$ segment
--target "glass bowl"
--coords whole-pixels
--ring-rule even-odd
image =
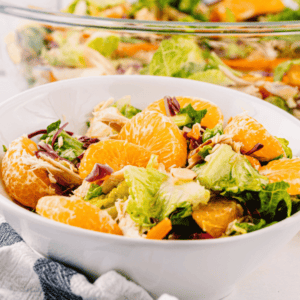
[[[128,19],[114,13],[109,14],[120,18],[105,18],[70,14],[59,11],[70,1],[21,1],[14,0],[9,3],[0,2],[0,9],[2,25],[2,54],[7,74],[16,82],[17,87],[20,91],[28,88],[55,81],[80,77],[121,74],[128,75],[151,75],[187,78],[227,86],[263,99],[287,111],[300,119],[300,96],[298,88],[300,84],[300,64],[297,60],[300,56],[300,21],[268,22],[204,22],[168,21],[159,21]]]

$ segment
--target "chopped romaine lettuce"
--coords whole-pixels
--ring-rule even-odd
[[[270,96],[265,99],[265,101],[266,101],[290,113],[291,113],[291,110],[286,103],[286,101],[281,98],[277,96]]]
[[[290,8],[285,8],[283,11],[276,14],[270,14],[266,16],[265,20],[269,22],[289,21],[291,21],[300,20],[300,10],[294,10]]]
[[[151,221],[152,218],[157,218],[162,208],[155,204],[156,199],[155,196],[161,185],[167,178],[167,175],[151,167],[145,168],[141,168],[133,166],[128,166],[124,172],[125,180],[129,187],[129,191],[130,197],[127,208],[127,212],[130,216],[133,221],[142,226],[150,226],[154,225]]]
[[[221,191],[235,194],[240,193],[246,190],[249,191],[261,191],[264,186],[268,183],[268,178],[259,174],[251,165],[247,159],[242,155],[234,152],[230,146],[222,143],[219,148],[211,155],[209,161],[193,169],[198,175],[197,177],[200,183],[206,187],[215,191]]]
[[[130,96],[127,96],[123,97],[117,101],[116,102],[113,106],[117,108],[120,112],[123,115],[129,119],[130,119],[138,113],[142,111],[141,110],[131,105],[131,100]]]
[[[218,56],[215,52],[211,52],[209,55],[208,60],[208,66],[211,68],[215,69],[219,69],[219,66],[222,66],[231,71],[234,75],[238,76],[242,76],[242,73],[231,68],[224,63]]]
[[[288,147],[289,143],[289,141],[283,138],[277,138],[276,136],[277,139],[281,144],[285,153],[287,158],[292,158],[293,156],[292,151],[290,147]]]
[[[58,135],[53,147],[53,150],[57,152],[59,156],[60,156],[70,161],[74,161],[77,157],[83,153],[84,149],[83,147],[83,143],[82,143],[75,138],[69,135],[66,131],[62,130]],[[47,127],[47,134],[45,134],[41,137],[41,141],[43,141],[47,144],[52,144],[52,140],[56,133],[60,127],[61,122],[60,120],[51,124]],[[60,138],[62,142],[62,145],[59,144],[58,139]]]
[[[286,190],[291,186],[286,182],[282,181],[280,182],[276,182],[268,184],[265,188],[259,192],[259,196],[261,204],[259,211],[264,217],[272,221],[277,213],[278,209],[281,209],[280,204],[284,203],[286,207],[286,214],[283,218],[291,216],[292,206],[292,201],[289,194]]]
[[[24,49],[26,54],[26,59],[30,59],[30,58],[39,56],[41,54],[42,50],[45,46],[45,35],[47,34],[47,30],[44,27],[40,26],[34,26],[30,25],[32,26],[27,26],[17,31],[18,42],[22,49]]]
[[[87,201],[99,196],[102,194],[102,187],[97,184],[93,183],[90,186],[88,191],[85,197],[84,198],[85,201]]]
[[[159,221],[171,215],[171,220],[181,219],[191,215],[193,209],[195,209],[200,203],[205,204],[209,201],[210,196],[210,192],[198,183],[193,181],[188,182],[184,182],[180,184],[174,184],[172,178],[162,183],[157,193],[156,198],[156,205],[161,208],[159,215]]]
[[[300,59],[295,59],[297,60],[292,60],[286,61],[278,65],[274,70],[274,81],[281,81],[286,72],[288,72],[290,68],[294,65],[296,65],[300,64]]]
[[[221,71],[217,69],[211,69],[204,71],[195,73],[187,78],[190,79],[204,82],[211,83],[224,86],[228,86],[233,84],[234,82],[229,78]]]
[[[171,39],[162,41],[162,42],[159,48],[155,53],[149,65],[149,75],[166,76],[173,76],[181,70],[187,64],[191,62],[201,64],[201,63],[205,64],[201,51],[197,44],[193,40],[189,38],[177,37],[172,37]]]
[[[205,158],[205,157],[209,155],[211,150],[212,150],[212,147],[208,145],[204,145],[206,146],[202,147],[198,153],[198,155],[202,157],[203,161]]]
[[[120,39],[118,36],[111,35],[109,36],[99,36],[92,39],[87,43],[87,46],[97,51],[104,56],[107,57],[111,56],[111,55],[118,47]]]
[[[247,233],[255,231],[266,227],[272,225],[267,223],[264,219],[256,219],[252,221],[254,222],[252,223],[245,222],[239,223],[235,223],[235,226],[242,230],[239,230],[240,234],[243,230],[245,232],[242,233]],[[273,224],[277,222],[272,223]]]
[[[191,104],[189,104],[189,105],[181,109],[180,108],[180,113],[173,117],[170,118],[175,122],[175,124],[179,127],[186,126],[190,128],[195,124],[198,123],[200,124],[202,119],[203,119],[207,112],[207,109],[202,110],[198,111],[193,108]]]
[[[86,67],[86,63],[85,58],[83,54],[83,50],[79,47],[76,47],[66,44],[59,48],[53,48],[49,51],[44,48],[43,49],[41,55],[51,66],[68,67],[84,68]]]
[[[204,71],[205,66],[203,63],[199,63],[189,62],[183,66],[178,72],[173,75],[174,77],[183,78],[187,78],[196,73],[198,73]]]
[[[118,186],[114,188],[106,195],[102,194],[99,196],[92,199],[88,202],[100,208],[101,209],[105,209],[110,207],[119,199],[124,200],[124,201],[128,199],[129,193],[129,188],[125,181],[122,181]]]
[[[215,127],[211,129],[207,128],[204,133],[203,132],[202,139],[203,143],[210,139],[219,133],[221,136],[223,133],[223,127],[222,123],[220,123],[215,126]]]

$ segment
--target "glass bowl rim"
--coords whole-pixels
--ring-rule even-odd
[[[144,32],[160,34],[178,34],[215,37],[220,36],[269,36],[300,35],[300,21],[261,22],[196,22],[162,21],[150,21],[127,19],[104,18],[88,16],[81,16],[68,13],[59,12],[20,7],[0,1],[0,13],[15,17],[26,19],[58,26],[70,26],[111,30],[127,32]]]

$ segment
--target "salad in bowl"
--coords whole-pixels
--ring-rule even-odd
[[[174,95],[155,100],[144,109],[133,106],[130,101],[130,96],[124,96],[116,101],[112,98],[101,102],[94,107],[91,118],[87,119],[88,129],[82,136],[67,130],[67,124],[59,120],[16,139],[9,145],[4,145],[5,153],[2,162],[2,179],[8,194],[19,203],[46,218],[70,225],[101,232],[145,239],[185,240],[212,239],[246,234],[269,226],[289,217],[300,209],[300,186],[298,179],[300,172],[300,158],[293,156],[288,141],[283,137],[275,137],[259,122],[245,112],[232,116],[225,125],[222,110],[213,102],[197,97]]]
[[[118,270],[142,286],[155,297],[167,292],[181,299],[221,299],[232,291],[236,282],[242,279],[290,241],[300,229],[300,216],[297,206],[297,164],[300,151],[298,134],[300,126],[296,118],[269,103],[234,90],[206,83],[175,78],[133,75],[129,76],[108,76],[72,79],[45,85],[28,90],[0,104],[1,142],[8,150],[1,153],[2,165],[0,192],[0,212],[29,246],[39,253],[79,270],[93,279],[110,270]],[[279,142],[274,136],[288,140]],[[131,95],[131,105],[128,98],[123,95]]]

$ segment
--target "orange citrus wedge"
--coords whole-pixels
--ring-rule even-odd
[[[35,208],[38,199],[44,196],[57,194],[61,192],[60,188],[55,184],[50,182],[47,171],[35,163],[39,160],[35,157],[34,152],[38,150],[37,145],[25,136],[24,135],[11,143],[2,161],[2,178],[7,191],[10,196],[25,206]]]
[[[122,235],[122,231],[113,219],[104,211],[102,211],[98,208],[84,201],[79,198],[72,198],[60,196],[48,196],[40,199],[36,207],[36,212],[40,215],[46,218],[66,224],[86,229],[107,233]]]
[[[270,162],[266,165],[260,168],[259,171],[260,174],[268,177],[271,183],[280,181],[284,181],[290,184],[290,188],[287,190],[290,195],[296,195],[300,194],[300,158],[294,158],[292,159],[285,159],[275,160]]]
[[[192,216],[196,222],[201,228],[204,231],[208,233],[215,238],[220,237],[226,230],[229,223],[242,216],[242,210],[241,206],[234,201],[226,200],[220,200],[216,201],[211,201],[206,205],[201,204],[198,209],[192,213]]]
[[[155,111],[148,110],[138,114],[124,125],[119,135],[119,139],[126,140],[131,143],[141,146],[150,152],[159,156],[159,161],[165,165],[166,169],[168,169],[172,166],[181,167],[186,164],[187,154],[187,145],[186,140],[177,126],[174,122],[164,115]]]
[[[96,163],[109,165],[115,172],[121,170],[124,166],[129,165],[140,167],[146,167],[149,160],[151,156],[151,152],[144,148],[138,145],[130,143],[126,141],[114,140],[105,140],[91,145],[87,150],[84,155],[79,168],[79,173],[80,177],[84,179],[89,175],[93,168]]]
[[[215,127],[218,123],[223,123],[223,116],[222,112],[218,106],[211,102],[207,100],[199,99],[201,98],[176,96],[176,98],[179,103],[181,108],[183,108],[190,104],[191,104],[194,109],[198,111],[200,110],[207,109],[207,112],[205,116],[201,121],[201,125],[206,127],[211,128]],[[164,99],[161,99],[154,102],[148,106],[145,110],[148,110],[157,111],[166,115],[166,112],[164,104]]]
[[[236,142],[240,142],[244,145],[241,148],[242,151],[247,152],[251,150],[255,145],[259,143],[263,145],[263,148],[257,151],[250,155],[256,158],[261,161],[269,161],[281,155],[286,156],[281,144],[277,139],[273,136],[257,121],[253,118],[243,113],[232,118],[227,125],[224,130],[224,134],[231,135],[233,136],[232,140]]]

